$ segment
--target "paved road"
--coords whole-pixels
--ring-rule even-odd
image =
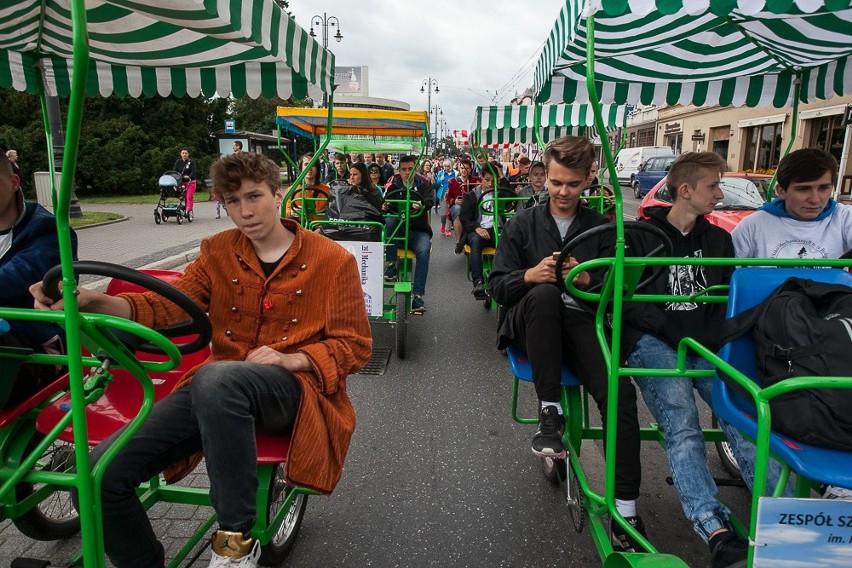
[[[465,274],[464,258],[453,255],[451,239],[435,236],[427,293],[428,314],[412,319],[409,355],[404,361],[393,356],[384,376],[353,375],[348,387],[359,418],[342,481],[333,496],[310,498],[300,536],[286,566],[403,567],[488,567],[557,566],[583,568],[600,565],[590,535],[574,533],[558,490],[548,484],[528,448],[534,427],[515,424],[510,416],[511,378],[505,359],[493,348],[497,317],[473,300]],[[655,444],[643,445],[643,486],[639,507],[653,542],[662,550],[679,555],[692,567],[709,565],[706,547],[685,522],[674,489],[664,481],[669,474],[662,449]],[[110,247],[111,255],[124,253],[129,260],[161,255],[180,243],[187,245],[228,224],[214,220],[200,205],[199,220],[190,225],[158,227],[144,213],[139,222],[81,231],[81,251],[98,242],[128,243]],[[0,566],[8,566],[10,559],[23,554],[50,559],[59,566],[80,542],[34,543],[22,538],[8,522],[0,524]],[[172,555],[179,549],[181,539],[207,512],[186,506],[160,505],[152,511],[156,530]],[[594,485],[602,487],[602,447],[591,443],[584,446],[583,459]],[[720,493],[738,514],[744,514],[747,496],[741,488],[721,488]],[[376,347],[393,346],[389,327],[375,327]],[[534,412],[534,393],[530,387],[522,391],[521,411]],[[707,455],[716,474],[722,472],[712,447]],[[192,482],[202,484],[206,481],[201,469]],[[104,240],[106,231],[115,231],[113,240]],[[646,411],[642,421],[651,422]]]

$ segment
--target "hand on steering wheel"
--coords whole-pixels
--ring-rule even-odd
[[[616,223],[607,223],[583,232],[566,244],[558,257],[555,268],[557,281],[557,285],[564,290],[563,265],[577,248],[593,239],[599,239],[598,250],[614,250],[616,231]],[[657,239],[658,244],[649,251],[645,251],[642,257],[662,257],[671,256],[673,250],[671,242],[667,235],[659,228],[648,222],[631,221],[624,223],[625,249],[625,256],[639,256],[631,253],[637,250],[642,240],[638,240],[638,234],[645,232]],[[643,288],[667,272],[668,267],[660,265],[652,268],[650,275],[636,285],[636,290]],[[603,278],[600,282],[584,289],[585,292],[593,293],[599,291],[603,285]]]
[[[329,196],[327,191],[321,188],[313,186],[309,186],[295,191],[290,201],[290,209],[292,213],[298,214],[301,212],[303,199],[323,199],[327,201]],[[314,210],[315,212],[322,211],[322,208],[316,207]]]
[[[78,261],[73,264],[75,277],[82,275],[91,275],[115,278],[134,284],[152,291],[175,304],[190,316],[190,320],[155,330],[166,337],[174,337],[197,334],[197,338],[190,342],[176,345],[182,355],[198,351],[210,343],[212,336],[212,328],[207,314],[192,299],[170,284],[152,276],[123,266],[97,261]],[[61,265],[57,265],[47,271],[43,279],[43,288],[46,294],[55,301],[61,298],[58,285],[61,278]],[[162,354],[163,350],[149,342],[133,348],[147,353]],[[124,341],[131,338],[122,332],[112,331]]]
[[[392,187],[385,191],[384,200],[396,200],[400,201],[405,200],[407,194],[412,204],[411,209],[412,212],[418,212],[424,210],[423,202],[424,198],[418,189],[412,187],[406,194],[406,188],[402,187]],[[392,214],[398,214],[399,203],[387,203],[388,207],[388,212]]]

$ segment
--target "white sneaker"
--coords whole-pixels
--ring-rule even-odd
[[[221,534],[225,531],[217,531],[213,538],[213,543],[210,562],[208,568],[257,568],[261,553],[261,549],[258,541],[254,541],[249,551],[243,555],[234,556],[240,552],[232,546],[234,540],[226,538],[222,539]],[[217,550],[224,554],[222,555],[218,554]],[[244,540],[242,544],[247,544]]]
[[[832,485],[828,485],[825,490],[823,494],[823,499],[829,499],[852,500],[852,490]]]

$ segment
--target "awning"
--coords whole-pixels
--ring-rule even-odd
[[[425,111],[395,111],[334,108],[332,131],[335,137],[348,135],[365,136],[401,136],[415,139],[428,138],[429,129],[428,116]],[[283,128],[302,136],[314,138],[326,135],[328,128],[328,118],[327,109],[320,109],[278,106],[277,110],[276,123]]]
[[[710,106],[785,106],[791,104],[794,80],[799,76],[802,82],[800,100],[826,99],[852,90],[852,10],[847,0],[671,0],[568,0],[559,16],[540,57],[535,74],[535,91],[540,102],[587,102],[586,73],[587,17],[595,15],[595,66],[597,95],[602,102]]]
[[[477,107],[471,131],[482,147],[496,147],[520,144],[536,143],[535,132],[535,107],[530,105],[508,105],[502,106]],[[591,106],[586,104],[577,104],[573,105],[559,104],[557,105],[541,105],[540,124],[540,134],[544,143],[564,135],[583,135],[593,138],[598,137],[594,125],[594,114]],[[603,105],[602,113],[607,130],[625,126],[626,110],[623,105]]]
[[[333,87],[334,57],[301,28],[272,0],[187,1],[183,0],[87,0],[86,9],[90,54],[87,94],[91,96],[196,96],[305,97],[309,83],[330,94]],[[47,95],[69,96],[72,71],[71,13],[68,0],[0,0],[0,87],[35,93],[40,92],[42,77]]]

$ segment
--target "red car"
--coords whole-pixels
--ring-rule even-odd
[[[744,173],[727,173],[721,180],[721,188],[725,196],[723,200],[717,204],[715,210],[706,216],[711,223],[731,232],[738,223],[744,218],[760,208],[765,202],[766,191],[771,180],[771,176],[758,174]],[[648,218],[644,213],[645,208],[656,206],[671,206],[672,202],[666,184],[667,178],[665,177],[642,199],[636,216],[641,219]]]

